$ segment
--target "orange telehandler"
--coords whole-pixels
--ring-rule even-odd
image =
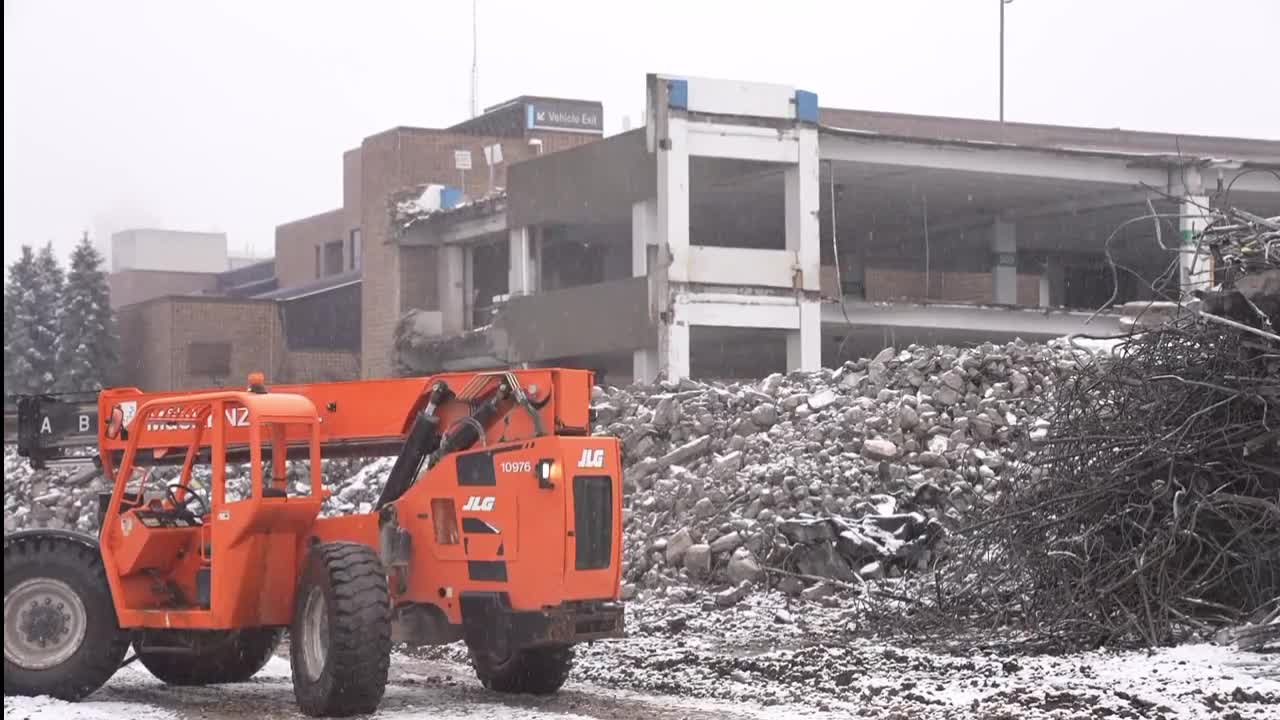
[[[133,388],[103,390],[90,405],[50,396],[21,398],[17,410],[18,451],[34,465],[71,460],[90,443],[98,446],[95,461],[112,489],[99,495],[99,537],[55,530],[27,530],[4,537],[4,693],[45,694],[75,701],[93,692],[133,658],[169,685],[195,685],[246,681],[266,665],[286,628],[297,704],[307,715],[336,716],[372,712],[383,697],[393,641],[417,645],[464,641],[483,686],[503,692],[555,693],[568,676],[574,643],[621,636],[621,459],[618,439],[590,435],[590,371],[539,369],[267,387],[259,373],[250,377],[248,389],[147,393]],[[329,489],[323,486],[322,458],[395,457],[372,512],[321,517]]]

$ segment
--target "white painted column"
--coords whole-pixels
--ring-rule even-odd
[[[690,335],[688,323],[678,314],[672,298],[678,284],[688,282],[690,198],[687,119],[681,117],[667,117],[665,143],[656,151],[657,185],[655,226],[659,260],[649,289],[655,299],[653,305],[658,314],[658,359],[660,371],[669,379],[688,377],[690,373]]]
[[[510,228],[509,235],[509,264],[508,293],[513,296],[533,294],[534,285],[533,252],[531,237],[532,233],[531,228],[527,227]]]
[[[799,328],[787,333],[787,370],[816,370],[821,368],[821,330],[820,227],[818,215],[820,204],[820,172],[817,129],[807,126],[797,128],[799,149],[797,164],[785,170],[784,183],[785,240],[787,252],[794,253],[795,263],[793,285],[799,307]]]
[[[784,179],[785,246],[787,251],[795,253],[797,268],[801,274],[795,287],[814,292],[820,291],[820,234],[819,230],[820,170],[818,152],[817,129],[810,127],[797,128],[799,151],[798,164],[786,169]]]
[[[660,332],[658,357],[667,380],[674,380],[689,377],[691,372],[690,351],[690,327],[685,319],[677,312],[673,310],[671,322],[662,326]]]
[[[672,116],[668,121],[668,135],[669,147],[656,151],[657,175],[657,191],[655,220],[656,240],[659,247],[659,265],[668,266],[670,282],[688,282],[688,269],[690,208],[689,160],[687,140],[687,119]]]
[[[799,330],[787,332],[787,371],[798,370],[812,371],[820,369],[822,364],[821,329],[821,300],[808,298],[799,300]]]
[[[1015,225],[1008,220],[998,219],[992,224],[991,237],[991,248],[994,256],[992,271],[993,302],[997,304],[1013,305],[1017,304],[1017,278]]]
[[[634,203],[632,207],[632,277],[642,277],[659,268],[648,268],[649,248],[657,249],[657,201],[655,197],[647,200]],[[655,380],[660,370],[658,351],[658,339],[655,333],[650,345],[633,351],[633,380],[638,383],[649,383]],[[650,281],[650,293],[654,293],[654,283]]]
[[[443,245],[438,248],[437,256],[438,290],[443,334],[453,334],[462,332],[465,328],[466,289],[464,253],[461,245]]]
[[[1184,299],[1189,299],[1190,293],[1196,290],[1207,290],[1213,285],[1213,276],[1212,258],[1206,246],[1197,248],[1199,236],[1208,223],[1209,198],[1204,195],[1189,195],[1184,197],[1179,206],[1179,226],[1182,249],[1179,254],[1180,282],[1181,291]]]

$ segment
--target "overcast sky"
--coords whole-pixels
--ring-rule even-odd
[[[271,254],[276,224],[337,207],[341,201],[341,152],[371,134],[396,125],[444,127],[468,116],[471,51],[471,3],[418,2],[232,2],[5,0],[4,255],[7,264],[21,244],[53,241],[65,253],[85,229],[97,240],[128,226],[227,231],[232,250]],[[640,2],[479,0],[480,104],[491,105],[524,93],[602,100],[609,135],[620,130],[624,114],[639,124],[647,71],[784,83],[816,91],[823,106],[990,118],[997,114],[998,0],[900,0],[764,3],[694,0]],[[1007,7],[1006,117],[1010,120],[1280,139],[1275,31],[1280,25],[1280,2],[1272,0],[1016,0]]]

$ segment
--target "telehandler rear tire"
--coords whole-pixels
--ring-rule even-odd
[[[70,701],[80,700],[100,688],[119,668],[129,644],[128,635],[121,630],[95,539],[63,531],[33,531],[14,534],[4,539],[4,695],[47,695]]]
[[[491,653],[475,649],[469,649],[473,668],[484,687],[497,692],[547,695],[556,693],[568,678],[574,659],[574,652],[572,646],[558,645],[514,650],[505,659],[496,657]]]
[[[192,686],[247,682],[263,668],[278,647],[283,631],[272,628],[255,628],[240,631],[233,637],[229,633],[219,633],[220,637],[211,640],[213,650],[194,655],[137,651],[138,659],[147,670],[164,683],[177,686]]]
[[[294,692],[300,709],[310,716],[346,716],[374,712],[383,697],[388,677],[391,643],[390,602],[386,574],[380,559],[373,549],[357,543],[335,542],[312,546],[296,592],[294,617],[290,632],[290,646]]]

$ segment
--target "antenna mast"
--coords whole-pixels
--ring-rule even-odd
[[[473,0],[473,59],[471,77],[471,117],[477,117],[479,113],[478,88],[479,79],[478,60],[478,29],[477,0]]]

